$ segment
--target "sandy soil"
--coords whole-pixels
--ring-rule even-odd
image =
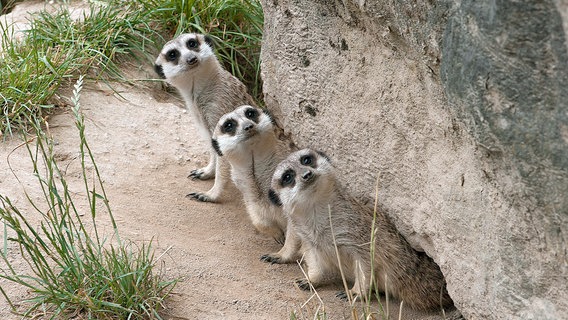
[[[294,279],[303,277],[298,265],[270,265],[259,261],[260,255],[280,249],[277,243],[255,232],[246,215],[237,190],[231,186],[220,204],[195,202],[184,196],[191,191],[209,190],[212,181],[193,181],[187,177],[190,170],[205,165],[208,158],[206,143],[199,140],[196,130],[178,98],[163,91],[158,83],[132,86],[114,83],[115,92],[103,84],[89,82],[83,90],[81,102],[86,119],[87,137],[102,175],[110,202],[122,237],[139,242],[153,240],[157,255],[166,252],[160,259],[164,263],[166,277],[181,279],[169,300],[163,314],[165,319],[289,319],[292,311],[298,312],[300,318],[311,318],[318,306],[325,309],[329,319],[351,318],[348,304],[335,298],[335,293],[342,288],[339,284],[317,290],[323,302],[300,290],[294,285]],[[18,136],[0,142],[0,194],[9,196],[17,206],[28,207],[23,190],[39,201],[39,190],[32,173],[27,152]],[[59,163],[78,198],[83,199],[86,193],[81,187],[78,141],[78,133],[70,110],[62,108],[49,118],[50,131],[56,142],[55,150]],[[18,303],[29,296],[26,289],[0,280],[0,284]],[[418,313],[405,309],[401,319],[440,319],[440,313]],[[5,299],[0,297],[0,319],[18,319],[9,309]],[[14,246],[10,245],[9,258],[21,267],[25,266]],[[398,304],[392,302],[389,306],[393,320],[398,318]],[[109,221],[101,217],[101,224],[110,236]],[[146,71],[145,77],[154,78],[152,71]],[[70,95],[62,93],[63,102]]]

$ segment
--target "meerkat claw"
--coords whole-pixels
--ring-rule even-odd
[[[348,301],[348,296],[346,292],[344,291],[340,291],[338,292],[337,292],[335,296],[340,299],[344,301]]]
[[[188,178],[191,178],[193,180],[205,180],[201,178],[204,176],[204,172],[200,169],[194,169],[196,170],[192,170],[188,176]]]
[[[295,281],[299,288],[305,291],[309,291],[311,290],[311,286],[308,280],[306,279],[299,279]]]
[[[188,194],[185,196],[191,199],[203,202],[211,202],[211,200],[207,195],[197,192],[193,192]]]
[[[280,262],[280,258],[278,257],[273,256],[269,254],[264,254],[266,255],[262,255],[260,259],[261,261],[272,264],[279,264]]]

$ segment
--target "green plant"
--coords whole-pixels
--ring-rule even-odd
[[[32,162],[38,185],[43,194],[42,203],[37,203],[26,193],[27,198],[35,212],[23,212],[13,205],[8,197],[0,195],[0,218],[4,224],[4,239],[1,257],[0,277],[10,282],[24,286],[33,296],[27,301],[32,305],[23,312],[23,316],[30,316],[45,309],[54,317],[75,314],[83,314],[90,319],[135,319],[160,318],[158,311],[177,281],[163,281],[160,272],[156,273],[156,262],[151,243],[138,245],[120,239],[117,228],[100,175],[84,133],[84,119],[80,112],[79,98],[82,82],[81,76],[75,87],[73,101],[75,106],[73,110],[80,139],[80,158],[88,212],[89,221],[84,221],[82,212],[54,156],[54,145],[52,139],[40,129],[41,122],[36,118],[29,119],[35,130],[35,137],[28,138],[25,144]],[[29,272],[19,272],[8,258],[8,243],[14,244],[29,267]],[[112,226],[113,233],[111,238],[104,237],[98,229],[97,222],[104,218],[102,209]],[[39,227],[33,227],[39,223],[29,219],[33,214],[40,215]],[[14,305],[1,286],[0,291],[14,309]]]
[[[60,87],[77,78],[78,74],[85,74],[89,70],[89,74],[96,79],[110,78],[124,80],[115,61],[122,56],[135,57],[147,51],[158,34],[149,26],[150,13],[143,10],[139,4],[126,1],[114,0],[113,1],[91,3],[89,10],[81,19],[73,19],[69,10],[63,7],[55,13],[40,12],[31,22],[30,28],[21,41],[15,38],[10,27],[0,24],[2,39],[0,55],[0,132],[12,134],[14,127],[19,128],[26,125],[30,115],[41,117],[42,113],[53,107],[55,95]]]
[[[15,38],[10,27],[0,23],[0,29],[2,41],[0,45],[0,135],[4,133],[12,134],[14,130],[27,126],[29,115],[40,117],[59,103],[54,98],[60,87],[76,79],[78,74],[88,74],[97,80],[110,78],[125,81],[117,64],[123,56],[129,59],[143,57],[143,63],[150,64],[154,57],[148,56],[154,52],[159,34],[165,34],[168,40],[183,31],[192,30],[209,34],[219,42],[217,49],[219,57],[226,68],[243,81],[257,101],[262,105],[262,85],[260,75],[260,50],[263,22],[263,11],[259,0],[141,0],[135,1],[111,0],[91,2],[89,9],[80,19],[74,19],[68,9],[63,7],[55,13],[40,12],[31,22],[30,28],[21,41]]]

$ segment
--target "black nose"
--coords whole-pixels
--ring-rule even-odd
[[[246,131],[252,130],[251,129],[255,126],[252,124],[249,124],[245,125],[243,129]]]
[[[187,62],[190,65],[196,64],[198,61],[199,60],[195,57],[192,57],[188,59]]]
[[[302,179],[305,180],[310,180],[312,178],[313,174],[311,171],[307,171],[302,174]]]

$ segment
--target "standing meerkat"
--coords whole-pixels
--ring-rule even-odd
[[[294,262],[298,257],[298,243],[296,233],[289,228],[287,219],[280,207],[272,205],[268,197],[272,176],[277,165],[296,149],[292,141],[284,132],[267,110],[258,108],[248,105],[244,105],[221,117],[215,129],[212,139],[212,145],[219,157],[229,162],[231,169],[231,177],[237,188],[241,191],[246,209],[254,226],[258,231],[275,239],[284,245],[279,252],[261,256],[262,261],[283,263]]]
[[[437,264],[424,253],[416,252],[399,233],[385,215],[380,212],[376,213],[374,247],[371,246],[371,231],[373,223],[373,210],[352,200],[340,186],[329,159],[324,154],[308,149],[304,149],[293,153],[276,168],[271,184],[270,197],[273,203],[282,207],[302,242],[302,251],[307,267],[308,280],[297,280],[299,287],[306,290],[312,285],[317,286],[336,278],[341,268],[348,281],[354,284],[349,291],[355,296],[367,298],[373,276],[379,290],[402,300],[413,308],[425,310],[451,306],[453,303],[446,290],[446,282]],[[340,293],[339,297],[346,298],[348,293]],[[334,238],[337,245],[338,256],[334,244]],[[370,252],[374,252],[372,260]]]
[[[214,53],[213,42],[210,37],[202,34],[186,33],[179,36],[165,44],[155,62],[154,67],[157,74],[177,89],[184,100],[187,109],[192,116],[203,139],[209,143],[214,129],[220,117],[240,105],[254,105],[254,101],[248,93],[245,85],[222,67]],[[208,166],[198,169],[192,170],[189,176],[194,179],[206,180],[216,177],[213,187],[208,192],[189,192],[188,197],[201,201],[215,202],[219,199],[228,178],[229,168],[227,164],[219,160],[215,151],[211,149]]]

